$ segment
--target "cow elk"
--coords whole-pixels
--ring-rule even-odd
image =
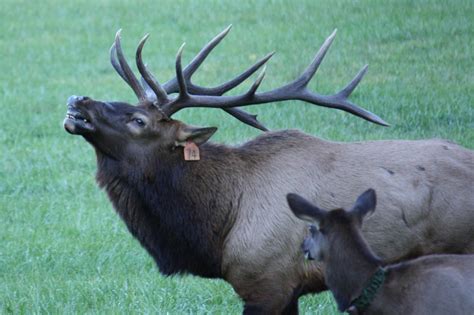
[[[431,314],[471,314],[474,310],[474,255],[432,255],[405,262],[384,266],[382,262],[371,250],[360,232],[364,217],[376,210],[376,195],[374,190],[369,189],[359,197],[350,210],[338,209],[327,211],[319,208],[299,195],[289,194],[287,198],[290,207],[296,216],[312,223],[310,240],[306,239],[304,243],[305,254],[322,262],[324,278],[327,286],[331,291],[341,312],[347,311],[351,314],[402,314],[406,315]]]
[[[183,70],[181,63],[182,46],[176,57],[176,77],[161,85],[142,61],[142,50],[147,36],[139,43],[136,53],[136,63],[142,79],[137,79],[124,57],[118,32],[110,52],[113,67],[139,98],[139,103],[135,106],[122,102],[97,101],[85,96],[71,96],[66,103],[68,108],[64,126],[69,133],[80,135],[94,147],[97,158],[97,182],[107,193],[114,207],[130,231],[154,259],[162,274],[189,273],[203,277],[226,279],[244,301],[244,313],[297,313],[298,297],[309,292],[317,292],[326,289],[320,267],[306,264],[297,249],[306,232],[306,226],[292,215],[285,201],[288,192],[300,193],[325,206],[341,205],[369,184],[384,191],[380,198],[380,214],[367,222],[367,238],[378,255],[392,261],[406,257],[439,252],[469,252],[474,250],[474,198],[470,186],[474,180],[473,153],[455,144],[440,140],[418,141],[382,141],[345,144],[330,142],[293,130],[267,132],[240,146],[234,147],[207,142],[217,129],[193,127],[170,117],[183,108],[202,107],[220,108],[246,124],[266,131],[256,117],[237,107],[287,100],[300,100],[317,105],[339,109],[380,125],[387,125],[382,119],[350,102],[348,98],[367,71],[366,65],[345,88],[333,95],[323,96],[310,91],[307,87],[334,38],[335,32],[327,38],[311,63],[301,76],[290,83],[267,92],[256,92],[263,78],[263,70],[246,93],[230,96],[222,95],[241,83],[268,61],[271,53],[229,82],[210,88],[196,85],[190,79],[211,51],[228,33],[229,27],[208,43]]]

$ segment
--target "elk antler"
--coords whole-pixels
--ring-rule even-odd
[[[137,47],[136,56],[137,67],[142,77],[142,87],[138,84],[132,71],[125,71],[125,69],[130,69],[125,59],[121,50],[120,39],[120,30],[119,30],[110,51],[111,62],[114,68],[127,84],[129,84],[141,102],[145,100],[152,102],[156,101],[157,106],[161,106],[169,102],[168,94],[179,92],[179,86],[176,78],[171,79],[162,86],[158,82],[148,70],[142,60],[141,52],[145,43],[148,38],[148,34],[144,36]],[[271,58],[273,53],[267,55],[235,78],[219,86],[212,88],[207,88],[196,85],[191,82],[191,77],[209,54],[229,32],[231,28],[231,25],[207,43],[184,70],[183,74],[190,92],[195,94],[220,96],[230,90],[237,86],[249,77]],[[223,110],[230,114],[239,120],[251,126],[264,131],[269,130],[257,120],[257,117],[237,108],[224,108]],[[127,65],[122,68],[122,64]]]
[[[176,77],[167,82],[162,87],[154,78],[143,63],[141,57],[141,51],[148,35],[143,38],[138,47],[136,56],[138,69],[142,75],[144,89],[140,85],[124,59],[120,46],[119,31],[111,51],[111,60],[114,67],[119,74],[132,88],[141,101],[145,100],[148,96],[154,94],[157,101],[155,104],[169,117],[183,108],[198,107],[220,108],[247,124],[266,131],[266,128],[257,121],[256,117],[236,108],[238,106],[254,105],[287,100],[300,100],[321,106],[343,110],[367,120],[381,125],[388,126],[386,122],[376,115],[350,102],[348,98],[359,83],[366,72],[368,65],[364,66],[349,84],[336,94],[330,95],[321,95],[312,92],[307,89],[308,84],[320,65],[336,34],[336,30],[326,39],[312,62],[307,68],[297,79],[286,85],[267,92],[257,93],[256,92],[264,77],[265,69],[259,74],[256,80],[246,93],[234,96],[223,96],[223,94],[237,86],[267,62],[273,54],[269,54],[235,78],[217,87],[211,88],[200,87],[191,82],[191,77],[200,65],[212,50],[225,36],[230,31],[230,26],[208,43],[196,56],[183,71],[181,64],[181,59],[184,43],[179,50],[176,59]],[[168,98],[168,93],[180,93],[173,99]],[[119,60],[118,64],[115,58],[115,53]],[[145,89],[153,92],[146,93]]]

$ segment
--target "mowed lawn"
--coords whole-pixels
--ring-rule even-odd
[[[297,128],[316,136],[336,141],[387,139],[447,138],[474,149],[473,62],[474,33],[472,1],[386,1],[96,1],[23,1],[1,0],[0,8],[0,313],[107,314],[185,314],[236,314],[242,311],[242,304],[230,286],[222,281],[200,279],[192,276],[161,277],[151,258],[130,235],[102,192],[94,183],[95,158],[92,148],[81,138],[68,135],[62,128],[66,98],[73,94],[90,96],[96,99],[136,101],[134,94],[110,67],[108,50],[118,29],[122,27],[122,42],[129,59],[133,61],[136,44],[146,32],[152,34],[144,51],[144,58],[159,80],[164,81],[174,76],[174,57],[179,46],[185,41],[184,62],[188,62],[205,42],[232,23],[233,30],[196,73],[195,82],[211,87],[232,77],[270,51],[277,52],[268,64],[267,75],[260,89],[266,90],[280,86],[296,77],[311,60],[324,39],[337,27],[339,34],[310,86],[321,93],[332,93],[343,87],[365,63],[369,63],[369,72],[351,98],[356,103],[380,116],[392,125],[388,128],[378,126],[343,112],[296,102],[287,102],[249,108],[271,129]],[[231,144],[243,143],[260,133],[219,110],[191,110],[181,111],[176,117],[194,125],[219,126],[213,141]],[[302,298],[299,306],[304,314],[336,314],[335,305],[329,293]],[[249,87],[250,81],[236,92]]]

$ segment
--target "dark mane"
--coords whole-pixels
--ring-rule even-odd
[[[215,150],[224,155],[228,149],[224,146],[206,145],[203,151],[201,164],[182,161],[182,150],[165,157],[156,157],[154,165],[141,169],[132,167],[102,155],[98,156],[98,165],[97,180],[100,186],[105,189],[116,210],[125,222],[129,230],[140,242],[155,260],[161,272],[166,275],[178,273],[190,273],[205,277],[221,277],[221,260],[224,241],[235,220],[234,214],[239,207],[242,196],[238,189],[239,183],[230,176],[225,178],[213,177],[212,166],[216,161],[205,163],[211,156],[216,156],[216,152],[209,154],[204,153]],[[204,176],[201,168],[205,169],[210,176]],[[152,178],[146,175],[153,174]],[[205,195],[200,192],[207,191]]]

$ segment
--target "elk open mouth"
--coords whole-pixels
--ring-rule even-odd
[[[74,109],[69,108],[67,112],[63,124],[66,131],[72,134],[82,134],[94,131],[95,129],[89,118],[84,114]]]

